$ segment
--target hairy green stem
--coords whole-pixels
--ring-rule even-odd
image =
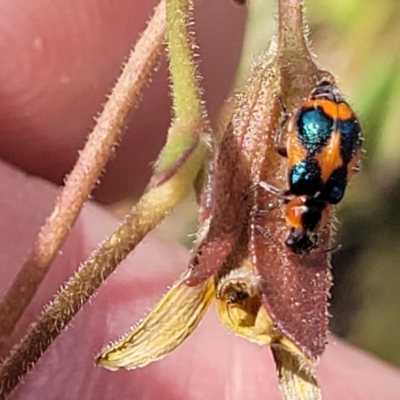
[[[200,99],[200,92],[196,79],[193,54],[191,53],[192,45],[188,29],[190,7],[185,7],[190,2],[178,2],[171,0],[174,5],[170,10],[169,24],[178,26],[168,28],[170,41],[169,50],[173,88],[173,93],[185,90],[190,93],[189,110],[183,104],[187,101],[178,95],[179,100],[175,100],[175,121],[169,131],[166,145],[159,159],[151,185],[139,202],[126,217],[124,221],[110,237],[101,243],[79,270],[66,284],[57,296],[46,308],[38,322],[31,326],[22,341],[13,351],[9,358],[5,360],[0,369],[0,399],[4,399],[16,386],[22,378],[35,364],[44,352],[117,266],[136,246],[182,199],[191,187],[203,163],[206,152],[203,135],[209,134],[208,128],[209,124],[205,117]],[[163,22],[164,4],[162,0],[154,16]],[[173,35],[180,35],[180,40],[174,41]]]
[[[58,253],[95,185],[98,183],[99,177],[122,134],[127,120],[133,107],[137,104],[141,90],[147,84],[162,51],[165,31],[165,5],[161,3],[143,35],[137,43],[95,126],[79,156],[77,163],[67,178],[63,189],[56,201],[53,212],[46,221],[37,237],[29,258],[22,267],[9,290],[0,305],[0,347],[10,334],[34,295],[47,273],[52,262]]]
[[[5,360],[0,369],[0,399],[4,399],[16,386],[24,375],[32,368],[42,355],[77,313],[96,291],[104,281],[137,245],[149,231],[153,229],[165,216],[186,194],[197,172],[199,164],[203,158],[203,153],[200,147],[193,150],[187,160],[173,177],[163,184],[152,189],[146,193],[113,234],[100,245],[92,254],[75,275],[71,277],[53,301],[45,307],[45,310],[37,323],[32,324],[22,341],[12,352],[9,358]]]
[[[175,134],[168,137],[167,145],[160,154],[156,164],[156,172],[161,172],[169,169],[174,165],[177,158],[184,150],[192,145],[194,140],[197,140],[197,135],[193,135],[188,134],[186,128],[182,129],[180,127],[184,127],[190,124],[194,126],[196,130],[205,132],[209,130],[209,126],[201,99],[201,94],[193,52],[194,47],[193,35],[189,28],[192,25],[191,16],[193,5],[193,0],[167,0],[166,5],[167,33],[167,48],[170,61],[170,69],[173,91],[173,101]]]

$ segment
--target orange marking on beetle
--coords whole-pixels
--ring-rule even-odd
[[[319,108],[328,116],[333,119],[338,119],[338,107],[337,103],[335,103],[329,100],[325,100],[321,99],[322,100],[310,100],[306,101],[302,108],[312,108],[316,109]]]
[[[354,113],[348,104],[344,102],[340,103],[336,103],[330,100],[318,99],[320,100],[308,100],[303,104],[302,108],[312,108],[316,109],[318,108],[322,109],[325,114],[331,118],[335,120],[347,120],[354,117]]]
[[[328,180],[332,173],[332,172],[343,165],[343,161],[341,155],[341,135],[339,131],[335,131],[331,136],[327,144],[319,151],[315,154],[315,158],[319,165],[321,169],[321,178],[324,183]]]
[[[347,120],[353,118],[354,116],[353,110],[351,108],[347,103],[339,103],[338,106],[338,119],[343,120]]]
[[[285,214],[287,224],[291,227],[298,229],[304,229],[302,222],[302,218],[304,214],[308,211],[308,207],[305,204],[308,199],[304,196],[298,196],[293,199],[286,205]],[[316,229],[316,230],[321,229],[327,225],[330,218],[328,205],[321,210],[321,219]]]
[[[288,169],[292,168],[295,165],[302,161],[307,157],[308,153],[307,149],[301,145],[297,137],[297,130],[293,130],[289,132],[287,142],[287,152],[289,156],[288,159]]]
[[[302,218],[303,214],[307,211],[307,207],[305,205],[305,198],[301,196],[302,197],[296,197],[287,204],[285,211],[286,221],[289,226],[299,229],[303,229]]]

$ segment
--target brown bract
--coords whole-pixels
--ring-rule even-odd
[[[208,193],[203,197],[207,203],[203,205],[204,213],[207,218],[204,223],[205,227],[201,235],[199,244],[190,263],[187,284],[193,286],[198,284],[217,272],[233,249],[239,237],[245,221],[246,213],[246,192],[249,187],[249,172],[250,164],[246,158],[244,150],[246,136],[241,132],[235,132],[233,123],[230,123],[215,154],[210,180],[207,186]]]
[[[305,356],[311,359],[321,355],[325,347],[327,331],[327,297],[330,284],[329,255],[326,251],[329,247],[329,227],[325,228],[319,248],[311,253],[300,256],[292,253],[284,243],[288,233],[284,213],[284,207],[272,207],[278,200],[275,195],[259,189],[254,195],[253,211],[251,221],[249,248],[255,272],[261,276],[260,287],[262,303],[279,331],[297,346]],[[287,169],[286,160],[277,154],[273,145],[274,136],[278,128],[277,121],[272,119],[275,110],[265,109],[264,115],[270,112],[269,129],[263,129],[260,121],[254,130],[259,142],[264,144],[261,152],[259,146],[253,159],[252,182],[265,181],[279,188],[287,189]],[[305,81],[303,92],[305,98],[315,83]],[[257,110],[253,110],[253,114],[261,115],[266,106],[261,100]],[[291,75],[288,76],[291,81],[291,86],[284,86],[286,72],[283,71],[282,87],[291,88],[296,81]],[[267,228],[270,237],[266,237],[257,227]],[[300,96],[292,96],[293,104],[302,100]],[[269,86],[267,81],[264,77],[264,91],[268,90]],[[270,211],[265,213],[256,213],[260,210]],[[277,69],[281,72],[278,59]],[[291,98],[287,96],[288,105]],[[272,71],[275,65],[271,65]]]
[[[288,64],[280,57],[269,62],[264,57],[254,68],[245,92],[237,96],[237,108],[232,120],[225,133],[216,154],[214,163],[215,169],[207,198],[211,199],[208,226],[193,257],[187,281],[188,285],[196,285],[217,273],[224,264],[223,276],[229,275],[230,271],[241,268],[241,263],[249,257],[252,265],[252,273],[259,278],[258,287],[262,303],[280,334],[291,341],[307,358],[314,359],[321,355],[325,347],[327,331],[327,299],[330,283],[329,260],[329,225],[323,230],[319,249],[304,255],[296,255],[284,244],[288,231],[284,214],[284,207],[276,196],[256,187],[257,182],[265,181],[279,188],[287,189],[287,161],[274,150],[274,139],[281,122],[281,107],[277,97],[292,87],[296,88],[295,95],[290,91],[283,99],[292,108],[306,97],[324,73],[319,73],[315,68],[313,76],[300,75],[301,81],[295,79],[285,68]],[[235,255],[236,265],[232,260],[223,264],[234,249],[237,254],[237,247],[241,247],[242,257]],[[237,242],[242,234],[241,243]]]

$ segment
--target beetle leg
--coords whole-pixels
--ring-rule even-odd
[[[287,158],[287,151],[286,146],[282,146],[281,144],[283,135],[283,132],[284,128],[290,117],[285,106],[281,97],[279,94],[275,94],[274,97],[279,103],[284,115],[279,127],[279,128],[274,138],[274,147],[277,152],[282,156]]]
[[[290,200],[290,197],[293,197],[292,193],[288,190],[284,190],[274,187],[276,186],[271,185],[264,181],[261,181],[257,183],[257,185],[266,191],[272,194],[285,199]]]
[[[254,225],[254,228],[264,237],[269,240],[274,241],[274,239],[269,230],[260,225]]]

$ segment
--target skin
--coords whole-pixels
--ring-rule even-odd
[[[51,182],[24,174],[34,174],[59,183],[71,164],[110,86],[118,73],[120,63],[150,12],[153,4],[140,0],[120,0],[117,7],[111,0],[38,0],[27,3],[20,0],[3,0],[0,4],[0,47],[3,60],[0,67],[0,155],[15,166],[0,163],[0,252],[2,260],[0,270],[0,299],[5,292],[30,249],[36,233],[51,209],[57,190]],[[59,337],[13,395],[12,399],[113,399],[117,398],[156,399],[280,399],[269,348],[262,348],[235,337],[220,326],[212,309],[202,324],[186,342],[163,361],[134,372],[111,372],[93,366],[94,357],[105,343],[117,337],[143,316],[186,267],[188,255],[184,249],[151,234],[107,282],[74,320],[70,328]],[[148,170],[147,165],[161,146],[169,114],[164,72],[160,72],[146,96],[118,152],[118,156],[110,165],[98,198],[104,201],[114,200],[143,187]],[[318,375],[326,400],[398,399],[400,391],[400,372],[364,353],[333,339],[319,366]],[[216,86],[209,101],[214,112],[228,89],[239,50],[242,11],[228,2],[199,2],[200,40],[213,43],[204,52],[205,89]],[[111,233],[118,221],[98,206],[89,203],[85,208],[62,251],[8,343],[8,347],[17,342],[45,304],[103,237]],[[218,3],[212,11],[204,6]],[[230,24],[217,23],[222,18]],[[140,145],[141,150],[131,153]]]

